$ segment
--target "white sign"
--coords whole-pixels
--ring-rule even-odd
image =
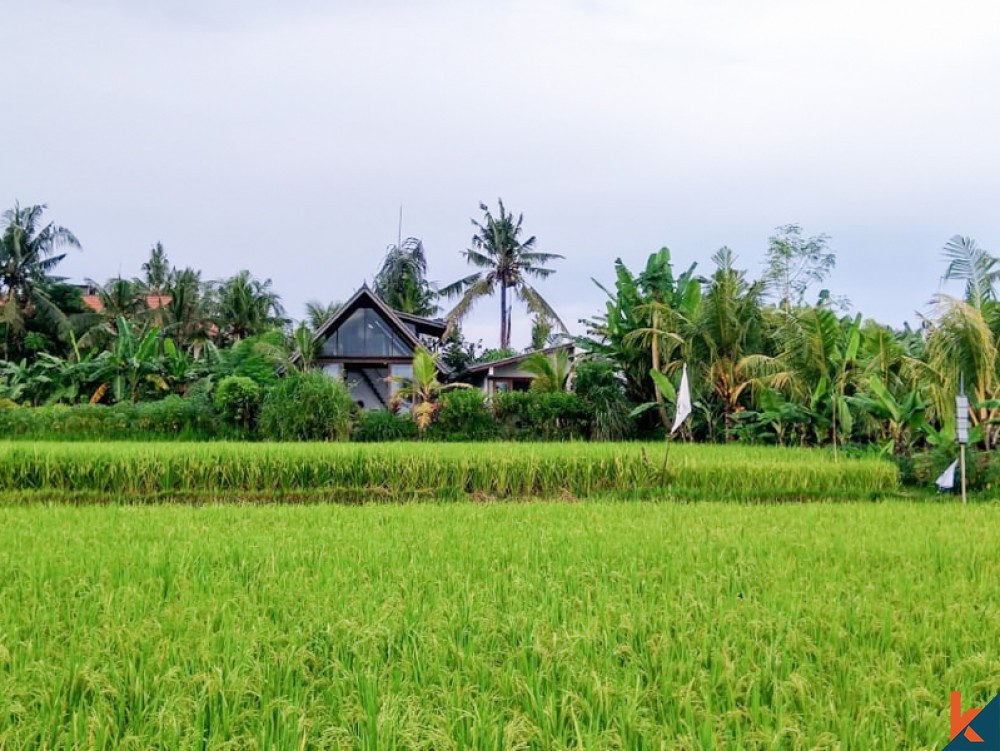
[[[969,425],[968,410],[969,406],[967,397],[963,395],[956,396],[956,429],[958,442],[962,444],[967,444],[969,439]]]

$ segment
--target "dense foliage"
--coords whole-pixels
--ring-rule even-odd
[[[354,405],[349,392],[343,382],[332,379],[317,370],[313,372],[290,374],[267,392],[260,410],[260,431],[263,437],[272,440],[312,441],[345,440],[350,434]]]

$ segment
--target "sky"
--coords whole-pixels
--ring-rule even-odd
[[[292,317],[301,317],[306,300],[343,300],[376,272],[387,245],[396,241],[401,206],[403,235],[423,239],[433,280],[446,284],[470,272],[463,259],[482,201],[523,213],[525,233],[537,236],[538,249],[564,255],[555,275],[537,286],[574,332],[604,305],[594,279],[610,284],[616,257],[637,271],[651,252],[668,245],[681,269],[696,261],[707,274],[712,253],[725,244],[756,277],[775,226],[798,222],[807,235],[826,233],[839,262],[827,285],[865,315],[895,325],[914,321],[941,286],[943,244],[958,233],[1000,254],[1000,147],[1000,4],[984,0],[924,3],[920,0],[659,0],[368,0],[361,2],[306,0],[1,0],[0,68],[6,72],[7,94],[0,123],[0,205],[47,203],[49,218],[73,230],[83,244],[58,269],[73,280],[137,275],[153,243],[161,241],[174,265],[202,268],[206,278],[224,278],[243,268],[274,283]],[[495,347],[498,339],[498,298],[482,301],[465,326],[467,337]],[[527,344],[530,319],[515,314],[515,344]]]

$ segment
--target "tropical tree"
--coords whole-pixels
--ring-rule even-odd
[[[332,301],[325,304],[317,300],[312,300],[306,303],[306,318],[305,322],[314,333],[339,311],[343,304],[338,301]]]
[[[633,402],[656,407],[662,425],[669,428],[670,420],[665,407],[666,397],[661,380],[651,373],[675,373],[682,363],[684,342],[689,341],[689,329],[701,302],[701,280],[695,276],[695,263],[680,275],[674,275],[669,248],[664,247],[649,256],[645,269],[638,275],[633,274],[620,259],[615,260],[616,280],[613,292],[596,281],[597,286],[608,296],[605,313],[588,321],[588,336],[577,341],[584,350],[613,362],[624,376],[628,395]]]
[[[284,337],[284,341],[276,343],[263,338],[254,344],[254,350],[268,359],[281,372],[306,372],[312,369],[316,363],[316,359],[319,353],[321,342],[316,340],[313,331],[306,322],[301,322],[292,332]]]
[[[268,279],[262,281],[255,278],[247,270],[243,270],[223,283],[218,288],[215,302],[216,336],[223,343],[232,343],[273,328],[278,328],[287,323],[279,297],[272,287],[272,281]]]
[[[977,308],[982,308],[984,304],[996,300],[996,284],[1000,276],[1000,261],[984,249],[980,248],[974,239],[956,234],[945,245],[943,251],[948,264],[943,280],[957,280],[965,283],[965,301]]]
[[[400,385],[393,396],[392,409],[398,409],[404,404],[409,404],[415,421],[420,431],[427,431],[439,406],[438,399],[441,394],[451,390],[472,388],[467,384],[457,383],[445,384],[438,380],[438,371],[436,359],[429,351],[421,347],[416,350],[412,364],[413,374],[411,378],[400,376],[390,376],[386,381]]]
[[[963,384],[970,399],[970,417],[973,425],[992,425],[1000,416],[1000,373],[998,369],[1000,314],[997,303],[981,299],[970,302],[940,294],[935,300],[932,314],[928,322],[929,330],[927,338],[927,367],[936,377],[928,381],[935,414],[944,425],[953,426],[954,398]],[[994,428],[985,431],[986,449],[996,444],[996,432]]]
[[[741,401],[752,380],[745,371],[743,360],[746,355],[765,351],[765,323],[760,304],[765,285],[761,282],[747,282],[745,272],[734,268],[735,257],[729,247],[723,247],[712,257],[716,270],[705,286],[705,290],[691,329],[693,343],[697,350],[701,373],[720,409],[727,440],[733,425],[731,416],[742,409]]]
[[[567,390],[572,368],[568,349],[563,347],[548,355],[543,352],[535,352],[529,355],[522,363],[522,369],[534,375],[531,385],[531,389],[542,392],[559,392]]]
[[[212,320],[212,291],[210,286],[201,281],[201,272],[190,268],[172,272],[163,295],[170,299],[157,313],[159,322],[166,334],[172,337],[180,347],[191,351],[197,355],[209,341],[215,325]]]
[[[81,247],[74,233],[64,227],[43,220],[45,204],[23,207],[16,203],[14,208],[3,213],[3,232],[0,236],[0,323],[4,331],[4,358],[18,357],[23,351],[28,319],[38,317],[47,319],[65,339],[70,329],[68,318],[49,295],[48,287],[53,280],[50,274],[66,255],[56,252],[63,247]]]
[[[102,285],[89,278],[87,281],[99,304],[99,308],[89,313],[87,317],[92,321],[86,328],[79,341],[80,346],[102,348],[117,335],[117,321],[122,319],[141,324],[148,322],[150,310],[143,284],[137,280],[130,280],[119,277],[108,281]]]
[[[955,235],[942,249],[948,265],[943,279],[965,283],[964,299],[941,294],[934,298],[930,315],[926,320],[926,366],[931,377],[927,379],[932,405],[931,413],[946,427],[953,426],[954,398],[964,384],[970,399],[970,418],[974,426],[982,426],[981,432],[987,448],[996,445],[998,437],[996,424],[1000,419],[1000,371],[997,364],[1000,351],[1000,303],[997,299],[996,284],[1000,276],[1000,261],[978,245],[972,238]]]
[[[115,402],[138,401],[142,386],[165,392],[170,387],[163,374],[163,355],[165,347],[173,348],[173,341],[161,337],[160,327],[154,327],[143,333],[124,318],[120,318],[116,325],[117,335],[109,348],[94,359],[90,365],[91,380],[99,385],[89,401],[94,404],[102,401],[109,389]]]
[[[536,240],[534,236],[522,239],[523,215],[514,216],[507,211],[500,199],[498,216],[494,216],[486,204],[481,203],[480,208],[484,213],[484,221],[471,220],[476,230],[471,241],[471,247],[463,252],[466,262],[480,270],[441,289],[439,294],[448,298],[460,298],[448,316],[449,323],[453,326],[467,315],[477,301],[500,290],[500,349],[510,347],[511,331],[511,307],[508,303],[509,294],[515,296],[524,303],[531,313],[545,316],[565,332],[566,327],[552,308],[532,286],[529,279],[545,279],[556,272],[545,265],[564,256],[535,251]]]
[[[812,426],[818,441],[827,433],[832,441],[835,459],[838,454],[838,446],[843,436],[850,436],[854,424],[849,397],[854,395],[856,382],[861,368],[859,357],[861,342],[861,317],[839,319],[833,311],[826,307],[810,306],[795,309],[791,315],[782,315],[782,321],[775,334],[781,349],[779,355],[749,354],[743,360],[740,367],[756,385],[776,389],[800,404],[807,405],[812,415]]]
[[[388,247],[380,269],[374,278],[373,290],[388,306],[398,311],[419,316],[429,316],[436,315],[439,309],[434,301],[436,296],[433,287],[426,279],[427,265],[425,253],[421,240],[411,237]]]
[[[171,269],[162,243],[158,242],[151,248],[150,256],[148,260],[142,264],[141,268],[144,276],[143,281],[149,291],[155,295],[162,295],[169,282],[171,274]]]
[[[790,313],[793,306],[802,304],[805,293],[811,285],[823,282],[835,267],[836,255],[828,249],[829,235],[821,234],[807,238],[803,236],[801,225],[789,224],[776,228],[776,234],[770,238],[766,259],[765,281],[776,293],[786,313]]]
[[[853,398],[853,402],[874,417],[884,429],[882,439],[887,441],[887,448],[897,455],[907,455],[926,424],[926,411],[929,406],[918,389],[908,390],[902,398],[897,398],[882,382],[878,377],[872,376],[868,382],[868,391]]]

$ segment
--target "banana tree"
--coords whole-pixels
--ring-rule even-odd
[[[109,349],[99,355],[91,364],[91,379],[100,384],[90,399],[91,403],[99,403],[110,389],[116,403],[128,399],[135,402],[138,398],[142,384],[148,384],[158,390],[169,390],[163,371],[163,347],[168,341],[173,345],[172,340],[167,339],[161,342],[161,331],[159,327],[155,327],[141,335],[133,329],[133,325],[120,316],[117,323],[117,334]]]
[[[665,395],[651,372],[674,372],[679,365],[681,351],[701,300],[701,280],[695,276],[695,264],[678,276],[674,275],[669,248],[663,248],[649,256],[645,269],[636,276],[618,259],[616,263],[616,280],[614,293],[595,281],[608,297],[605,314],[587,321],[590,336],[577,340],[581,347],[614,363],[625,377],[627,394],[636,403],[655,403],[662,425],[669,427]]]
[[[929,405],[919,390],[915,389],[906,392],[901,398],[897,398],[883,384],[879,378],[872,376],[868,382],[866,392],[850,398],[852,402],[887,426],[888,431],[886,448],[896,455],[905,455],[910,451],[916,438],[922,433],[926,420],[926,412]]]

